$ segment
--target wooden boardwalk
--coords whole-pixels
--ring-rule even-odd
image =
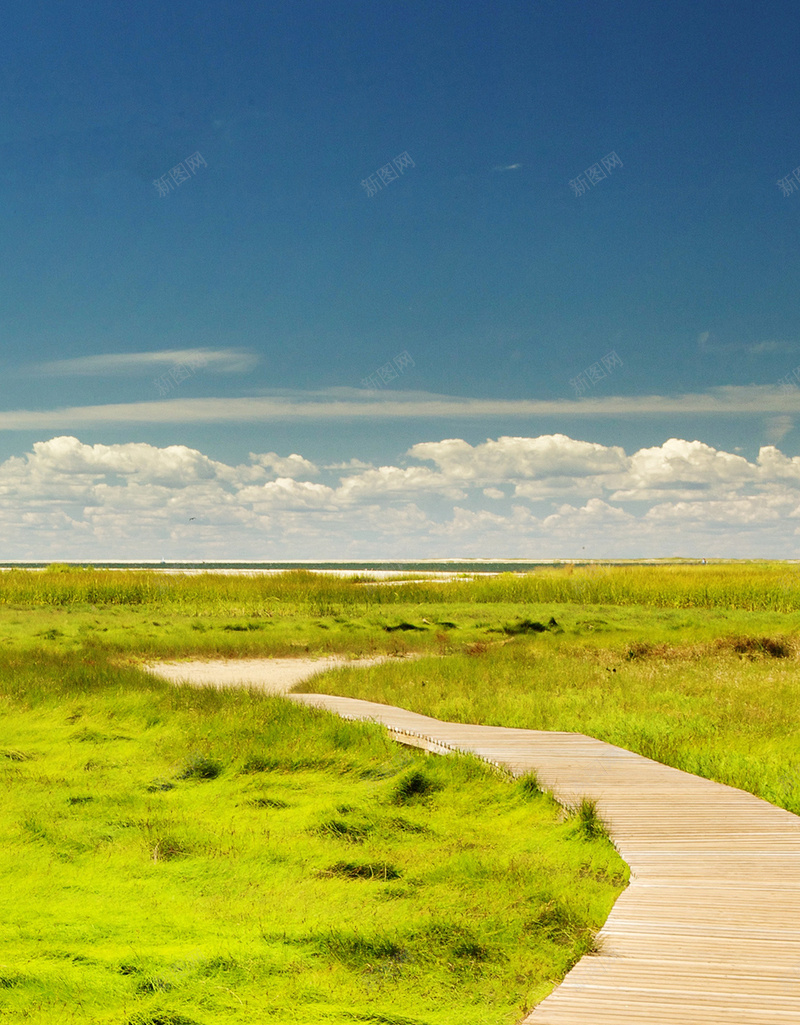
[[[396,739],[442,752],[454,749],[473,753],[518,774],[534,769],[543,785],[565,804],[586,796],[595,799],[621,855],[631,868],[631,884],[617,901],[600,935],[602,955],[584,957],[563,981],[524,1021],[531,1025],[800,1025],[800,818],[744,792],[663,765],[584,735],[448,723],[387,705],[326,695],[290,694],[291,699],[324,708],[346,717],[374,720],[387,726]]]

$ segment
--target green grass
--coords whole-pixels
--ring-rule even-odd
[[[672,630],[668,624],[651,621],[646,631],[626,621],[614,623],[614,609],[597,609],[591,622],[553,634],[518,637],[444,658],[426,658],[413,662],[398,661],[361,670],[336,669],[303,684],[303,688],[394,704],[444,720],[584,733],[662,762],[751,792],[796,813],[800,813],[800,648],[796,615],[782,623],[782,633],[762,634],[762,614],[754,614],[757,629],[749,630],[740,613],[722,623],[704,622],[701,612],[683,629]]]
[[[211,575],[161,577],[156,573],[75,570],[61,573],[10,572],[0,575],[0,650],[71,650],[92,657],[113,653],[136,662],[148,658],[285,656],[334,653],[350,655],[424,653],[446,655],[529,635],[546,644],[549,636],[565,634],[579,644],[597,644],[599,640],[661,643],[700,641],[740,634],[774,635],[796,628],[800,613],[781,611],[779,602],[751,602],[759,607],[746,610],[747,584],[730,608],[716,604],[683,607],[677,599],[659,605],[651,603],[590,604],[588,593],[582,601],[510,599],[519,590],[548,590],[582,576],[594,581],[589,570],[517,577],[438,584],[367,587],[357,582],[315,577],[302,571],[261,578]],[[777,591],[788,570],[768,566],[771,590]],[[605,578],[634,573],[634,569],[603,570],[608,592],[618,592]],[[645,599],[654,590],[647,576],[640,581]],[[695,567],[693,572],[701,574],[709,567]]]
[[[83,662],[78,654],[40,652],[0,656],[0,874],[0,1020],[12,1022],[186,1023],[399,1021],[437,1023],[516,1022],[585,953],[626,880],[626,868],[608,841],[590,834],[580,814],[568,816],[526,779],[516,783],[473,758],[429,756],[391,742],[384,730],[249,692],[171,687],[136,670]]]
[[[0,574],[0,604],[69,607],[85,605],[131,607],[153,604],[176,611],[187,610],[209,613],[234,610],[245,615],[302,608],[307,615],[329,616],[404,603],[441,605],[445,603],[574,604],[634,605],[657,608],[712,608],[749,611],[800,611],[800,565],[775,562],[747,562],[706,565],[667,565],[653,566],[596,564],[580,566],[542,567],[529,573],[444,582],[428,581],[368,586],[367,576],[337,577],[298,570],[272,575],[166,574],[143,570],[99,570],[55,564],[49,571],[13,570]]]
[[[248,1021],[514,1022],[586,952],[626,877],[592,802],[581,800],[566,818],[530,774],[514,784],[471,758],[426,756],[393,744],[381,730],[255,695],[170,687],[137,671],[144,658],[416,653],[424,656],[359,670],[334,670],[301,687],[393,703],[444,719],[582,732],[746,790],[800,813],[800,574],[795,566],[753,562],[745,565],[559,568],[482,580],[380,586],[300,572],[260,577],[67,569],[0,574],[0,772],[2,776],[0,930],[0,1019],[154,1025]]]

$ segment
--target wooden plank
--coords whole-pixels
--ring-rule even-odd
[[[631,884],[618,900],[598,937],[603,954],[584,957],[557,988],[523,1020],[529,1025],[800,1025],[800,818],[740,790],[709,781],[580,734],[450,723],[378,703],[324,695],[290,694],[291,699],[348,717],[376,721],[388,727],[396,740],[439,752],[467,751],[518,774],[534,770],[543,786],[568,805],[585,796],[594,799],[618,850],[631,869]]]

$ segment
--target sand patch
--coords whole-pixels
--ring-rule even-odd
[[[271,694],[285,694],[296,684],[334,667],[366,667],[397,659],[390,656],[354,659],[348,659],[337,656],[315,658],[220,659],[216,660],[148,663],[144,667],[147,671],[176,683],[187,683],[197,686],[211,685],[221,687],[232,686],[253,687]]]

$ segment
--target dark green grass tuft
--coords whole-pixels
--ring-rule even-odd
[[[34,755],[13,749],[0,749],[0,756],[11,761],[20,762],[28,761],[35,757]]]
[[[323,878],[332,876],[346,879],[361,880],[384,881],[393,880],[399,878],[401,874],[399,870],[387,863],[357,863],[340,861],[331,865],[320,873]]]
[[[402,776],[393,789],[391,799],[396,804],[406,804],[418,798],[426,797],[441,788],[441,784],[425,773],[417,769],[413,769]]]
[[[531,770],[520,776],[518,780],[518,785],[522,793],[529,797],[537,797],[541,795],[543,791],[535,771]]]
[[[595,799],[583,797],[577,805],[571,810],[576,823],[578,834],[585,840],[593,841],[601,839],[609,840],[609,834],[607,826],[600,816]]]
[[[261,796],[251,799],[247,802],[250,806],[258,808],[269,808],[277,810],[282,810],[291,806],[285,801],[279,799]]]
[[[153,1012],[143,1012],[137,1013],[128,1019],[128,1025],[202,1025],[204,1024],[179,1012],[170,1010],[164,1010]]]
[[[151,842],[150,853],[153,861],[169,861],[190,856],[194,850],[192,843],[181,837],[169,834],[156,836]]]
[[[354,931],[350,933],[339,930],[333,930],[326,935],[320,937],[317,942],[319,949],[332,956],[353,970],[362,970],[368,966],[382,970],[398,968],[408,961],[409,955],[405,946],[392,937],[379,934],[365,935]]]
[[[192,757],[179,774],[178,778],[183,779],[212,780],[218,778],[221,774],[223,770],[223,765],[218,761],[208,756],[197,755]]]
[[[343,840],[354,843],[363,843],[374,829],[373,823],[367,822],[352,822],[334,818],[326,820],[315,827],[313,831],[321,835]]]
[[[356,1021],[371,1022],[378,1023],[378,1025],[428,1025],[419,1018],[411,1018],[375,1013],[360,1014],[354,1013],[348,1013],[346,1017]]]
[[[253,755],[247,759],[242,768],[242,773],[256,773],[273,771],[278,770],[282,767],[280,759],[273,757],[258,755]]]
[[[586,952],[592,947],[593,939],[576,908],[561,897],[556,897],[536,907],[530,923],[531,927],[543,932],[556,944],[568,946],[572,946],[578,941],[582,953]]]
[[[543,623],[536,621],[532,621],[526,618],[521,620],[515,624],[508,624],[503,628],[503,632],[508,635],[512,636],[520,634],[537,633],[542,633],[547,631],[548,627]]]
[[[169,791],[175,789],[176,784],[171,781],[162,779],[154,779],[145,785],[146,791],[152,793]]]
[[[5,973],[0,973],[0,989],[11,989],[21,985],[28,981],[28,978],[23,974],[14,972],[9,974],[4,972]]]

